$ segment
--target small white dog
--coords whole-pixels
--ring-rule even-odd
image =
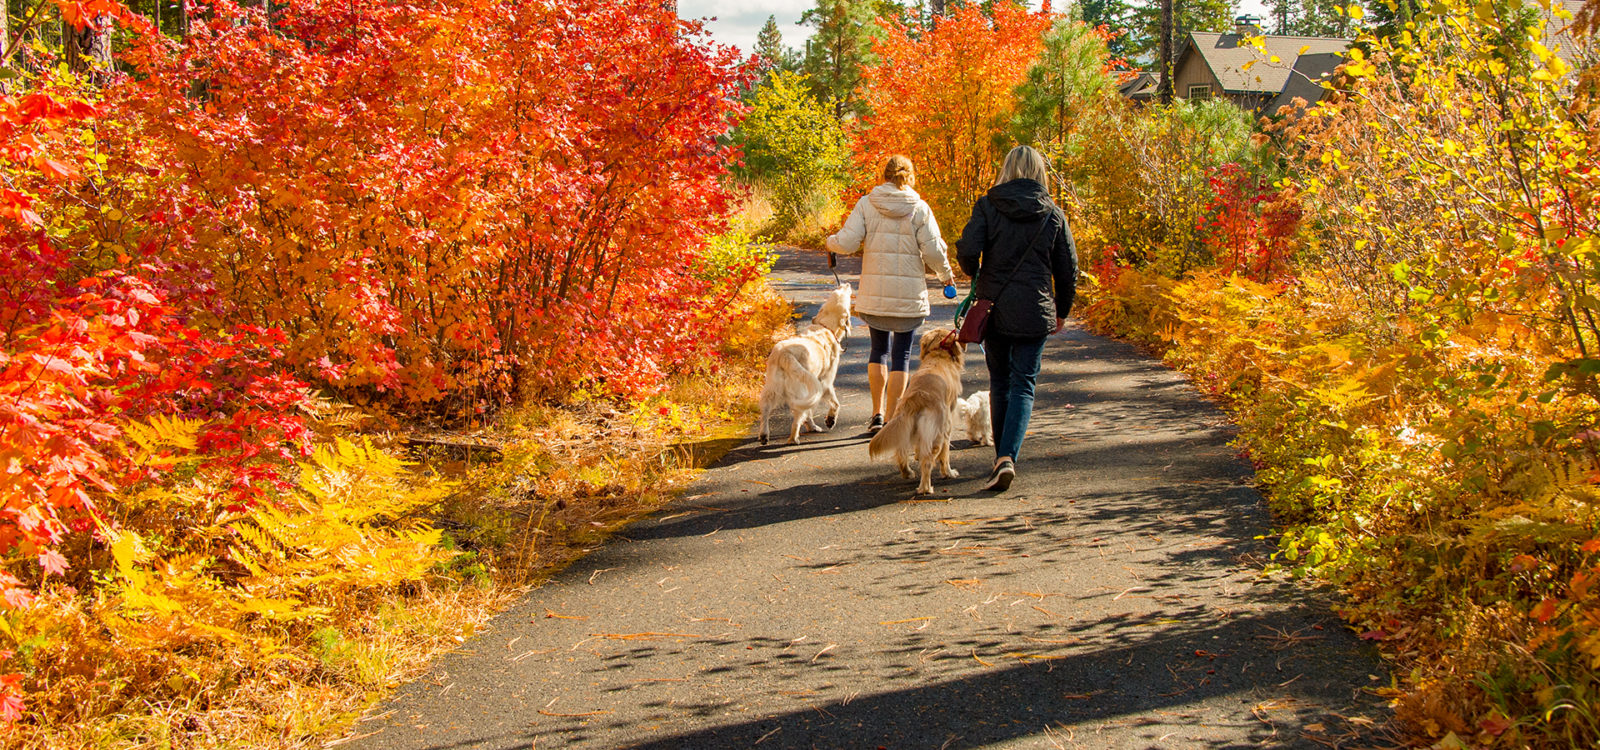
[[[968,438],[977,446],[992,445],[992,423],[990,403],[990,392],[985,389],[957,402],[956,413],[958,423],[964,424]]]
[[[768,420],[779,408],[787,406],[794,420],[788,444],[798,444],[801,428],[806,427],[815,432],[821,432],[814,419],[814,410],[824,402],[828,408],[825,423],[829,429],[834,426],[840,405],[834,386],[842,351],[842,342],[849,335],[852,288],[843,283],[832,293],[803,333],[777,343],[769,356],[765,382],[760,398],[761,416],[760,443],[765,446],[769,441]]]

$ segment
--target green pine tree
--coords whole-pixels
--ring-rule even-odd
[[[763,80],[775,70],[796,70],[799,64],[797,52],[783,44],[781,31],[774,16],[769,16],[758,35],[754,51],[762,70]]]
[[[1190,31],[1230,31],[1234,28],[1235,4],[1232,0],[1173,0],[1173,53],[1177,54]],[[1162,3],[1157,0],[1133,9],[1127,40],[1128,56],[1146,65],[1153,64],[1159,47]]]
[[[863,69],[875,60],[870,47],[878,27],[874,23],[880,12],[880,4],[874,0],[817,0],[816,6],[803,14],[801,22],[817,29],[806,44],[801,70],[806,73],[813,92],[819,100],[828,103],[836,118],[863,114],[862,106],[856,96]]]

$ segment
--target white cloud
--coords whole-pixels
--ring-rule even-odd
[[[753,3],[747,0],[679,0],[678,11],[681,17],[689,19],[706,19],[708,29],[717,41],[738,46],[746,52],[752,51],[760,30],[769,16],[776,17],[785,44],[794,48],[800,48],[813,30],[809,27],[796,25],[802,14],[815,4],[810,0],[768,0]]]

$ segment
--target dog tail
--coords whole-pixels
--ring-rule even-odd
[[[887,455],[898,453],[908,453],[915,456],[920,460],[932,455],[938,448],[939,437],[945,433],[946,407],[937,398],[922,392],[914,392],[906,395],[897,407],[896,415],[869,442],[869,457],[875,460]]]
[[[869,459],[876,460],[891,455],[905,453],[914,438],[917,420],[913,417],[907,418],[901,415],[897,415],[887,422],[869,442]]]
[[[769,360],[768,387],[776,385],[782,390],[775,395],[780,403],[786,403],[795,408],[810,408],[820,401],[824,391],[823,383],[805,367],[788,348],[775,350]],[[774,378],[775,371],[780,377]]]

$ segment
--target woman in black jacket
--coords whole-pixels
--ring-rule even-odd
[[[1077,270],[1074,242],[1063,212],[1050,198],[1046,165],[1041,154],[1029,146],[1017,146],[1007,156],[995,186],[978,200],[957,244],[957,260],[962,270],[974,279],[978,299],[993,300],[983,342],[991,383],[991,403],[996,461],[986,489],[1005,491],[1016,475],[1015,463],[1031,416],[1035,386],[1046,336],[1062,331],[1074,299]]]

